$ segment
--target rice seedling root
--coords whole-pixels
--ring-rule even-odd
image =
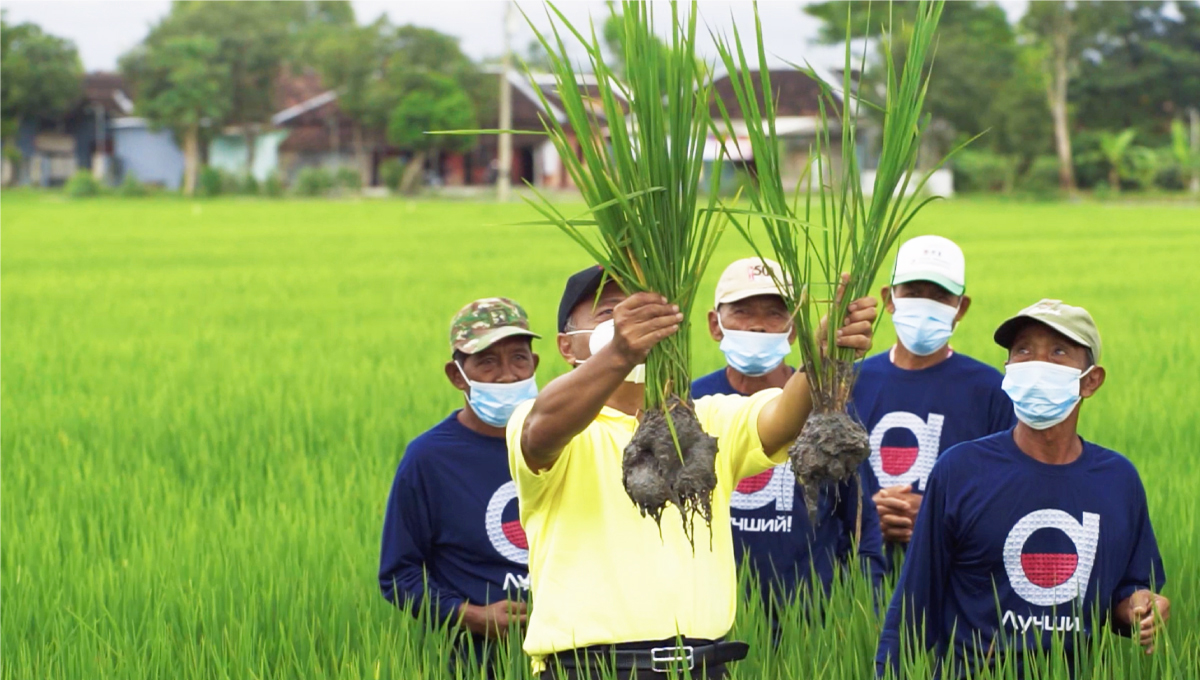
[[[843,410],[811,413],[801,433],[789,450],[789,456],[794,474],[804,484],[804,498],[811,521],[815,523],[820,489],[828,484],[839,483],[849,478],[870,454],[868,435],[863,426]]]
[[[703,431],[690,402],[685,403],[673,395],[662,408],[646,412],[623,455],[623,483],[628,495],[643,516],[650,516],[661,526],[662,514],[668,502],[673,503],[679,510],[682,517],[684,533],[694,546],[695,517],[699,514],[711,531],[712,509],[712,493],[716,485],[715,458],[717,451],[717,440]]]

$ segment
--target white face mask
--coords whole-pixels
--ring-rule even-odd
[[[720,348],[727,360],[727,364],[736,371],[746,376],[755,377],[766,375],[781,365],[791,349],[788,339],[791,331],[780,333],[766,333],[725,329],[718,313],[718,324],[724,336],[720,343]]]
[[[467,398],[472,410],[485,423],[494,427],[505,427],[517,406],[526,401],[536,398],[538,391],[535,375],[527,379],[512,383],[486,383],[474,381],[467,377],[460,363],[454,362],[470,389]]]
[[[594,329],[570,331],[565,335],[591,334],[589,341],[589,348],[591,355],[595,355],[612,341],[615,334],[615,325],[613,320],[607,320],[597,325]],[[645,364],[639,364],[625,378],[625,382],[645,383]]]
[[[1007,364],[1002,389],[1012,400],[1017,418],[1032,429],[1045,430],[1066,420],[1080,401],[1080,381],[1094,366],[1082,372],[1077,368],[1039,361],[1028,361]]]
[[[895,309],[892,320],[898,338],[905,348],[913,354],[919,356],[929,356],[946,345],[954,330],[954,321],[959,311],[959,307],[952,307],[927,298],[892,298]]]

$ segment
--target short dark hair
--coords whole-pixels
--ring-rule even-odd
[[[461,366],[466,360],[469,355],[464,352],[460,350],[454,349],[452,355],[452,360],[457,363]]]

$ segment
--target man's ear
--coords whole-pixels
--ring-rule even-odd
[[[540,363],[540,358],[537,353],[533,353],[532,356],[534,367],[535,373]]]
[[[718,314],[718,310],[711,310],[707,313],[708,327],[711,337],[718,342],[722,341],[724,336],[719,324]]]
[[[788,341],[789,345],[794,345],[796,342],[798,336],[798,332],[795,323],[795,318],[793,315],[791,329],[788,335]]]
[[[445,364],[444,369],[446,377],[457,390],[465,392],[469,392],[469,387],[464,376],[460,371],[455,361],[451,360]]]
[[[1097,365],[1092,368],[1090,372],[1081,379],[1080,390],[1081,397],[1087,398],[1092,396],[1102,386],[1105,381],[1106,373],[1104,369]]]
[[[892,290],[890,286],[883,286],[880,290],[880,298],[887,312],[891,314],[895,312],[895,308],[891,294]]]
[[[559,333],[556,338],[557,342],[558,350],[561,356],[573,367],[576,363],[575,357],[572,345],[572,340],[573,336],[568,335],[564,333]]]
[[[971,304],[971,298],[965,294],[961,296],[958,311],[953,322],[956,324],[961,321],[963,317],[967,314]]]

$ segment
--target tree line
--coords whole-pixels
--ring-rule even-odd
[[[961,187],[1005,191],[1030,178],[1049,177],[1067,194],[1082,188],[1190,184],[1200,192],[1200,155],[1189,115],[1200,108],[1200,2],[1034,2],[1016,24],[994,3],[968,0],[948,4],[941,23],[928,100],[945,148],[981,134],[955,161]],[[136,114],[174,132],[185,154],[185,191],[194,190],[206,140],[223,129],[238,128],[253,155],[253,137],[269,127],[275,80],[282,69],[317,71],[325,87],[337,91],[340,110],[349,119],[355,169],[369,181],[369,150],[384,142],[411,154],[400,184],[415,184],[429,152],[470,148],[471,137],[423,135],[428,129],[468,129],[492,124],[498,92],[495,78],[464,54],[456,38],[425,27],[392,25],[385,16],[361,25],[345,0],[234,3],[177,0],[141,43],[120,59],[120,70],[132,92]],[[5,155],[14,156],[13,134],[24,117],[55,118],[79,102],[82,68],[74,45],[31,24],[8,25],[2,25],[2,127]],[[907,21],[912,6],[837,0],[804,6],[802,11],[821,20],[820,39],[830,43],[877,36],[886,20]],[[881,84],[879,43],[861,80],[867,97]],[[602,28],[606,41],[613,45],[621,38],[611,18]],[[534,44],[524,58],[535,69],[545,58]],[[853,5],[854,25],[846,26],[847,4]]]
[[[338,106],[349,119],[356,166],[364,180],[369,179],[368,149],[384,141],[414,154],[403,181],[411,181],[432,149],[470,147],[471,138],[423,135],[426,129],[471,128],[494,112],[497,86],[461,49],[455,37],[414,25],[393,26],[383,17],[362,26],[348,1],[268,2],[213,2],[177,0],[140,44],[120,58],[119,67],[135,104],[135,114],[146,118],[154,128],[173,130],[185,156],[184,187],[187,194],[195,191],[205,141],[221,131],[235,126],[246,138],[248,169],[253,163],[254,136],[267,129],[275,107],[275,81],[282,70],[316,70],[324,86],[338,93]],[[82,70],[74,45],[31,24],[10,25],[5,21],[3,28],[3,110],[5,149],[11,154],[11,138],[24,117],[56,118],[79,102]]]
[[[1200,193],[1200,152],[1190,128],[1200,106],[1200,3],[1193,1],[1032,1],[1025,15],[1014,24],[998,4],[966,0],[948,3],[942,16],[927,103],[939,126],[945,149],[981,134],[956,161],[960,184],[986,189],[1010,189],[1025,176],[1050,174],[1064,193],[1101,186],[1118,192],[1122,185],[1189,184]],[[820,40],[833,44],[852,38],[875,38],[888,20],[911,23],[912,4],[853,1],[816,2],[802,10],[821,21]],[[863,79],[864,93],[876,92],[885,73],[870,65],[881,63],[883,44],[877,44]],[[853,25],[847,25],[847,5],[853,5]],[[896,40],[897,59],[904,41]]]

